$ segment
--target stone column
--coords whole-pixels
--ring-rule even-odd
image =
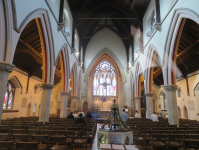
[[[77,99],[78,103],[78,111],[82,111],[82,106],[80,98]]]
[[[50,105],[51,97],[51,93],[53,88],[53,84],[41,84],[42,91],[41,104],[40,109],[39,122],[47,122],[49,121]]]
[[[153,97],[153,93],[145,93],[146,99],[146,118],[151,119],[151,114],[153,114],[153,101],[152,103]]]
[[[5,94],[7,87],[9,73],[11,73],[13,69],[14,66],[13,65],[2,62],[0,62],[0,124],[1,122],[3,107],[4,100]]]
[[[131,114],[133,118],[135,115],[135,99],[132,99],[131,104],[132,113]]]
[[[141,101],[140,103],[141,97],[135,97],[136,103],[136,110],[139,111],[137,112],[141,114]]]
[[[67,118],[67,109],[68,95],[71,93],[67,92],[61,92],[61,107],[60,114],[60,118]]]
[[[77,96],[71,96],[71,112],[75,112],[73,111],[76,110],[76,102]]]
[[[177,86],[175,85],[167,85],[169,86],[164,86],[165,92],[166,90],[167,104],[168,120],[171,126],[172,125],[179,125],[179,117],[178,113],[177,100],[176,94]]]
[[[75,107],[78,112],[79,110],[79,98],[76,99]]]

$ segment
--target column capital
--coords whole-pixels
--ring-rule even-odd
[[[177,86],[175,85],[166,85],[168,86],[164,86],[164,89],[168,92],[175,92],[177,90]]]
[[[141,99],[141,97],[134,97],[135,100],[137,100]]]
[[[148,97],[153,97],[153,93],[148,92],[150,93],[145,93],[145,96]]]
[[[0,72],[9,74],[10,73],[11,73],[14,67],[14,65],[3,62],[0,62]]]
[[[71,96],[71,99],[76,99],[78,97],[76,96]]]
[[[131,99],[132,101],[136,99],[134,98]]]
[[[49,90],[53,89],[53,86],[55,85],[51,84],[43,84],[45,83],[41,84],[41,88],[45,90]]]
[[[69,95],[71,93],[69,92],[61,92],[61,95]]]

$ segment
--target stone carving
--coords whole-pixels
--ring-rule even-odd
[[[71,96],[71,99],[76,99],[78,97],[76,96]]]
[[[122,137],[119,135],[110,135],[109,138],[110,143],[115,144],[122,144]]]
[[[13,65],[5,63],[0,63],[0,72],[7,73],[11,73],[14,67]]]
[[[142,97],[136,97],[133,99],[138,100],[142,99],[140,98]]]
[[[179,86],[177,90],[178,94],[178,97],[181,97],[181,88]]]
[[[107,135],[101,135],[99,139],[100,143],[104,144],[108,143]]]
[[[41,88],[45,90],[52,90],[54,85],[52,84],[41,84]]]
[[[167,85],[169,86],[164,86],[164,89],[168,92],[175,92],[177,90],[177,86],[175,85]]]
[[[148,97],[153,97],[153,93],[145,93],[145,96]]]
[[[65,38],[70,36],[70,35],[69,31],[68,33],[65,27],[61,28],[62,31],[65,37]]]
[[[165,92],[163,91],[161,91],[159,95],[160,96],[165,96]]]
[[[71,54],[74,54],[76,52],[76,48],[71,48]]]
[[[191,101],[188,101],[189,110],[194,110],[194,102],[190,100]]]
[[[61,95],[69,95],[71,93],[69,92],[61,92]]]

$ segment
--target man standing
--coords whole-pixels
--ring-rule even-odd
[[[139,114],[137,110],[136,109],[135,118],[141,118],[141,115]]]
[[[120,115],[122,120],[125,122],[128,120],[128,116],[125,112],[125,109],[123,109],[123,111]]]
[[[155,112],[151,115],[151,120],[154,122],[158,122],[158,120],[159,122],[158,117]]]

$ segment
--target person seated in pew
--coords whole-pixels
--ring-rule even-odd
[[[88,111],[86,117],[88,118],[92,118],[92,116],[90,111]]]
[[[124,121],[122,122],[126,122],[128,120],[128,116],[125,111],[125,109],[123,109],[123,111],[120,115],[122,120]]]
[[[141,118],[141,116],[136,109],[135,113],[136,111],[135,116],[135,118]]]
[[[74,118],[78,118],[78,116],[77,111],[74,111],[74,115],[73,113]]]
[[[82,113],[80,113],[79,116],[75,121],[75,123],[83,123],[85,126],[86,123],[84,119],[82,117]]]
[[[71,112],[67,117],[67,118],[72,119],[74,119],[73,112]]]
[[[158,115],[157,117],[156,112],[154,112],[151,116],[151,120],[154,122],[158,122],[159,120],[158,119]]]

